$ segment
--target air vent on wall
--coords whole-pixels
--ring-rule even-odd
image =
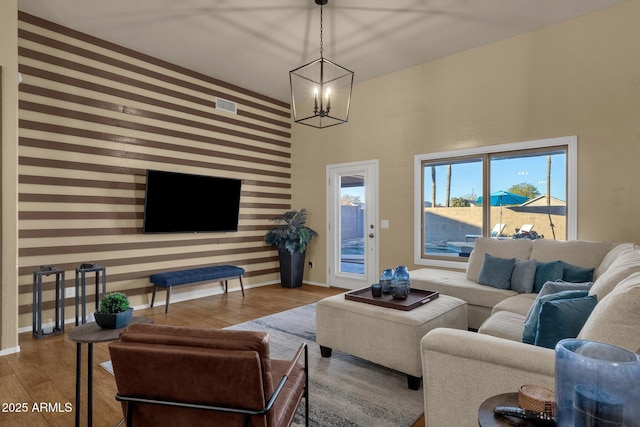
[[[237,103],[232,101],[227,100],[222,98],[216,97],[215,100],[216,109],[226,111],[235,114],[237,114]]]

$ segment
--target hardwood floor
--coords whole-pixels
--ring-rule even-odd
[[[21,334],[19,338],[21,353],[0,357],[0,426],[57,427],[73,426],[75,421],[75,372],[76,344],[66,336],[74,325],[65,325],[65,335],[35,339],[30,332]],[[164,305],[135,311],[135,315],[152,319],[155,323],[199,327],[221,328],[308,304],[344,291],[340,289],[305,285],[301,288],[289,289],[276,285],[245,289],[245,298],[239,291],[172,304],[168,314],[164,314]],[[96,427],[115,426],[122,417],[121,406],[113,399],[116,391],[114,378],[98,365],[109,359],[107,343],[94,344],[93,374],[94,393],[93,408],[93,422]],[[86,346],[83,346],[82,398],[81,419],[82,425],[86,425],[86,352]],[[412,427],[424,427],[423,417]]]

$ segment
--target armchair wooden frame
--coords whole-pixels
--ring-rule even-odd
[[[242,415],[242,427],[248,427],[251,416],[261,416],[266,414],[270,411],[279,395],[293,369],[303,355],[304,355],[305,388],[303,396],[305,401],[305,426],[309,426],[309,392],[308,369],[308,347],[307,343],[303,343],[298,350],[292,360],[286,373],[284,374],[264,408],[260,410],[251,410],[218,406],[196,404],[185,402],[159,400],[129,396],[122,396],[117,393],[115,397],[117,401],[125,402],[126,407],[125,412],[126,423],[127,427],[132,427],[134,410],[137,403],[151,404],[186,408],[233,413]]]

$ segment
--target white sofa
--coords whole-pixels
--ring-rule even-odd
[[[475,241],[474,248],[469,258],[466,271],[455,271],[432,268],[423,268],[410,272],[411,286],[421,289],[437,291],[442,294],[449,295],[465,300],[468,305],[468,316],[469,328],[478,329],[491,315],[494,308],[499,304],[505,309],[513,308],[516,312],[528,311],[537,294],[519,294],[515,291],[495,288],[479,284],[478,280],[486,253],[499,257],[509,258],[514,257],[519,260],[535,259],[541,262],[561,260],[574,265],[596,268],[594,276],[598,277],[602,272],[600,266],[606,254],[616,245],[608,242],[580,241],[560,241],[548,239],[506,239],[480,238]]]
[[[511,240],[479,239],[470,257],[467,272],[422,269],[411,272],[412,286],[434,290],[463,299],[469,304],[469,327],[479,331],[475,332],[441,328],[431,331],[421,341],[424,387],[425,418],[427,427],[437,427],[445,425],[478,426],[477,411],[482,402],[493,395],[516,391],[523,384],[535,384],[554,389],[555,350],[521,343],[525,318],[537,294],[519,294],[514,291],[498,289],[476,283],[486,253],[501,257],[532,258],[545,262],[560,259],[571,264],[594,268],[594,283],[588,295],[597,295],[598,302],[579,334],[578,338],[610,343],[640,353],[640,249],[632,243],[613,244],[605,242],[534,240]]]

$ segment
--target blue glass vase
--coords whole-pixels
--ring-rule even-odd
[[[390,294],[391,292],[391,287],[394,277],[394,271],[391,269],[386,269],[382,272],[379,283],[382,287],[382,290],[383,294]]]
[[[409,282],[410,278],[409,269],[405,266],[397,266],[395,270],[394,277],[397,281]]]
[[[410,277],[408,269],[406,266],[397,266],[394,273],[394,276],[391,287],[391,294],[394,299],[406,299],[410,292]]]
[[[558,427],[619,427],[636,425],[640,417],[640,357],[631,351],[605,343],[575,339],[563,339],[555,346],[556,420]]]

